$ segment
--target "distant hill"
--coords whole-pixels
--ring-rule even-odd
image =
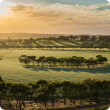
[[[8,39],[8,38],[12,39],[16,39],[20,38],[18,39],[23,38],[23,39],[26,38],[27,39],[32,37],[33,38],[37,38],[50,37],[55,37],[53,36],[57,37],[61,35],[63,35],[68,36],[65,34],[43,34],[29,33],[0,33],[0,39]]]

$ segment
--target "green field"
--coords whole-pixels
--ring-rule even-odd
[[[36,41],[35,43],[29,44],[25,44],[27,45],[31,46],[30,45],[34,47],[37,46],[80,46],[81,44],[85,42],[89,43],[93,43],[95,45],[93,46],[98,46],[99,43],[101,43],[101,41],[83,41],[77,40],[73,41],[69,40],[63,41],[64,40],[60,41],[54,41],[50,40],[52,41]],[[7,42],[7,45],[12,46],[23,46],[25,45],[21,43],[21,44],[18,42],[16,42],[12,43],[14,42],[8,44]]]
[[[58,80],[58,81],[67,80],[76,82],[81,81],[88,78],[93,78],[103,80],[103,79],[110,80],[110,67],[104,68],[89,68],[91,69],[77,68],[74,69],[70,68],[51,68],[43,67],[45,68],[40,67],[26,66],[23,64],[19,63],[18,58],[19,56],[24,55],[35,55],[37,58],[41,56],[53,56],[58,58],[61,57],[77,56],[81,56],[87,58],[94,57],[94,59],[96,55],[101,55],[108,58],[108,60],[107,64],[110,65],[110,52],[106,51],[89,51],[79,50],[75,51],[59,50],[36,50],[38,49],[32,50],[11,50],[1,49],[0,52],[0,57],[2,58],[0,61],[0,74],[5,81],[6,82],[20,82],[24,83],[33,82],[33,83],[37,81],[39,79],[45,79],[49,81]]]
[[[99,41],[84,41],[76,40],[74,41],[69,40],[65,41],[37,41],[36,44],[38,46],[78,46],[82,44],[84,42],[92,43],[96,46],[101,42]]]

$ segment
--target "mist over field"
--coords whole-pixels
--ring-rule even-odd
[[[21,64],[18,59],[20,55],[35,55],[36,57],[37,58],[41,56],[47,56],[45,57],[52,56],[59,58],[62,57],[79,56],[79,57],[81,56],[87,58],[93,57],[94,59],[96,56],[97,55],[101,55],[107,57],[108,59],[107,65],[110,65],[110,52],[104,51],[83,51],[83,50],[78,51],[74,51],[56,50],[37,50],[39,49],[31,50],[9,50],[4,49],[0,50],[0,56],[3,56],[1,61],[0,62],[1,68],[0,66],[1,75],[5,81],[6,82],[21,82],[26,84],[27,83],[31,82],[35,83],[38,79],[45,79],[49,81],[53,81],[55,80],[60,81],[67,80],[76,82],[81,81],[88,78],[93,78],[101,80],[105,80],[103,79],[109,80],[110,78],[110,71],[109,67],[105,68],[73,68],[63,68],[45,67],[37,67],[35,63],[35,66],[31,66],[32,64],[29,66],[24,65],[26,64]]]

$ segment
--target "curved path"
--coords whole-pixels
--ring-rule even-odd
[[[91,105],[83,106],[79,106],[71,108],[67,108],[55,109],[53,110],[79,110],[84,109],[97,108],[105,107],[110,106],[110,104],[94,104],[96,105]],[[52,110],[54,109],[49,109]]]
[[[4,110],[15,110],[11,108],[6,104],[5,99],[2,99],[0,105],[0,107]]]

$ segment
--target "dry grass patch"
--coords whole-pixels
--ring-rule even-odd
[[[74,99],[73,102],[70,102],[70,100],[68,98],[65,105],[64,104],[64,99],[60,99],[56,101],[54,107],[54,109],[51,102],[51,101],[48,102],[46,107],[45,109],[45,105],[43,103],[37,102],[37,103],[33,101],[32,100],[30,104],[30,101],[24,101],[25,104],[21,106],[22,110],[40,110],[55,109],[68,108],[77,107],[82,106],[93,105],[97,103],[93,102],[87,102],[86,100],[82,100],[82,104],[81,105],[80,100],[76,100],[76,102],[74,105]],[[12,106],[15,110],[19,110],[19,106],[18,104],[16,109],[16,101],[14,100],[12,101],[11,102]]]

